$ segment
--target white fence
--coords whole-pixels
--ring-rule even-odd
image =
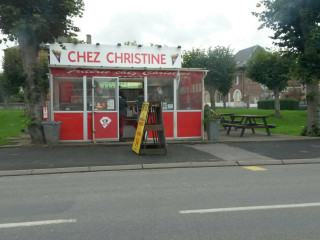
[[[247,104],[242,102],[241,101],[240,106],[236,106],[235,107],[234,102],[226,102],[226,107],[229,108],[244,108],[248,107],[245,105]],[[223,103],[222,102],[218,102],[218,104],[216,101],[215,106],[216,107],[223,107]],[[257,104],[250,104],[249,108],[257,108]],[[210,101],[209,103],[204,103],[207,104],[210,106],[211,106],[211,105]]]
[[[11,110],[24,110],[25,108],[25,104],[23,103],[11,103],[7,105],[3,104],[5,103],[0,103],[0,110],[6,109]]]

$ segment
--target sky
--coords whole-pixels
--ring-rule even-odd
[[[109,44],[114,45],[128,41],[134,41],[145,46],[150,46],[150,43],[164,45],[171,47],[182,46],[182,50],[190,50],[193,48],[206,48],[220,46],[230,47],[235,53],[242,49],[257,45],[264,47],[272,47],[272,40],[268,37],[272,35],[272,31],[267,29],[258,30],[259,24],[258,19],[250,13],[257,10],[256,5],[259,0],[199,0],[195,1],[169,0],[154,1],[152,0],[131,0],[113,1],[91,0],[84,0],[85,5],[85,9],[83,17],[74,19],[75,25],[79,27],[81,31],[78,35],[78,39],[85,40],[88,33],[92,36],[92,43]],[[6,45],[0,45],[0,49],[6,48]],[[4,52],[0,51],[1,60]]]

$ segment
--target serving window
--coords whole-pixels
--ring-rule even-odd
[[[53,105],[54,111],[83,111],[83,77],[76,77],[61,75],[53,75]]]
[[[88,111],[92,111],[92,106],[93,105],[94,109],[94,111],[116,111],[117,107],[116,90],[117,78],[94,77],[93,79],[88,77],[87,80],[87,96]],[[92,92],[94,95],[93,99],[92,97]],[[92,100],[95,102],[92,104]]]
[[[161,77],[148,77],[148,101],[151,102],[163,102],[163,110],[174,110],[174,99],[173,95],[174,91],[173,88],[174,78],[170,77],[165,78]]]
[[[190,75],[181,75],[179,81],[178,80],[177,97],[177,110],[202,110],[202,73],[190,73]]]

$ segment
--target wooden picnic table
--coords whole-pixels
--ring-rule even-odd
[[[233,113],[217,113],[222,117],[234,115]]]
[[[270,136],[270,132],[269,128],[275,128],[275,126],[270,124],[267,124],[267,120],[266,119],[270,116],[262,115],[230,115],[231,121],[230,123],[224,123],[224,127],[228,127],[227,134],[228,136],[232,127],[235,127],[235,129],[239,128],[243,128],[241,132],[240,137],[243,137],[244,133],[247,128],[251,129],[253,134],[255,134],[255,128],[265,128],[268,135],[269,136]]]
[[[218,113],[220,118],[220,123],[224,128],[225,130],[226,128],[225,124],[227,123],[231,123],[231,117],[230,119],[226,119],[226,117],[229,117],[235,114],[231,113]]]

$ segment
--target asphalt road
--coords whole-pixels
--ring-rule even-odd
[[[249,142],[229,143],[228,146],[236,147],[265,156],[276,159],[293,159],[320,158],[320,139],[313,139],[311,140],[284,141],[262,142],[253,142],[247,143]]]
[[[55,240],[60,239],[131,239],[224,239],[286,239],[290,240],[319,239],[320,233],[319,223],[320,213],[320,165],[306,165],[276,166],[264,166],[261,172],[239,167],[128,171],[46,175],[10,177],[0,177],[0,239],[12,240],[37,239]],[[220,212],[186,213],[181,211],[201,209]],[[273,205],[282,205],[276,209]],[[264,209],[255,209],[260,205]],[[240,212],[239,207],[245,207]],[[313,202],[317,206],[310,206]],[[290,204],[303,204],[294,206]]]

